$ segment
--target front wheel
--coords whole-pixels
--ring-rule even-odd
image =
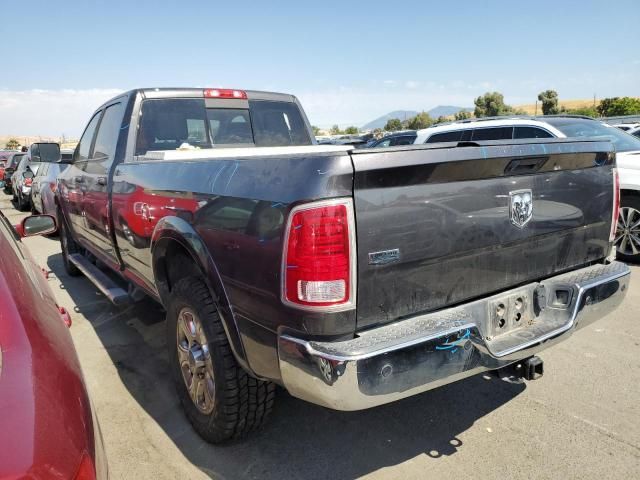
[[[167,341],[170,357],[170,364],[179,398],[193,427],[204,440],[211,443],[222,443],[229,440],[242,438],[265,423],[273,407],[275,395],[275,384],[250,377],[236,362],[227,339],[216,305],[205,283],[197,277],[189,277],[181,280],[176,284],[169,299],[167,311]]]
[[[629,262],[640,262],[640,197],[633,195],[624,195],[621,199],[620,209],[615,241],[618,259]]]

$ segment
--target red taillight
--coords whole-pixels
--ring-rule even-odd
[[[235,99],[247,99],[247,95],[245,91],[229,89],[204,89],[204,96],[207,98]]]
[[[96,475],[95,468],[91,459],[86,453],[84,453],[81,460],[78,470],[73,480],[96,480]]]
[[[619,177],[617,169],[613,168],[612,170],[613,174],[613,206],[611,226],[610,237],[610,241],[615,241],[616,236],[616,232],[619,219],[620,199],[620,194]]]
[[[325,308],[329,306],[339,306],[351,308],[355,297],[354,276],[355,250],[353,246],[354,230],[352,205],[350,199],[305,205],[292,210],[289,219],[283,259],[283,302],[300,306]]]
[[[33,179],[31,178],[26,178],[24,181],[25,186],[31,186],[33,182]]]

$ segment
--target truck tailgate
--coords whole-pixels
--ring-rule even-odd
[[[613,201],[612,169],[616,160],[610,142],[546,140],[485,142],[480,146],[419,146],[378,150],[361,150],[352,152],[355,173],[354,188],[358,254],[357,327],[361,329],[441,308],[536,280],[604,258],[608,255]]]

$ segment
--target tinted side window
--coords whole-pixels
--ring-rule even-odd
[[[94,151],[92,158],[99,160],[103,160],[108,159],[112,162],[114,156],[124,112],[124,107],[122,103],[118,103],[107,107],[105,111],[97,133]]]
[[[498,127],[494,128],[482,128],[474,129],[472,135],[472,141],[495,140],[501,140],[512,139],[513,127]]]
[[[439,133],[430,136],[425,143],[451,142],[457,142],[461,140],[464,130],[456,130],[454,131]]]
[[[516,126],[514,130],[514,139],[523,139],[546,138],[552,138],[553,136],[548,132],[540,128],[535,127],[521,126]]]
[[[75,150],[74,155],[74,162],[77,161],[87,160],[88,159],[92,141],[93,139],[97,124],[99,120],[101,112],[99,112],[94,115],[85,129],[81,139]]]
[[[409,145],[413,144],[414,141],[416,137],[414,136],[402,136],[401,137],[397,137],[391,141],[393,146]]]
[[[33,162],[34,157],[41,157],[40,156],[40,152],[39,145],[37,144],[33,144],[31,150],[31,154],[32,160]],[[37,158],[36,158],[35,161],[41,161]]]

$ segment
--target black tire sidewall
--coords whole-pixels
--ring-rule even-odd
[[[169,355],[170,369],[174,378],[178,395],[187,416],[199,434],[209,441],[216,443],[226,439],[222,434],[217,438],[210,438],[211,431],[220,421],[221,407],[225,401],[224,394],[225,360],[220,353],[221,349],[229,346],[226,338],[221,338],[214,328],[214,323],[220,322],[216,309],[211,310],[206,306],[202,306],[202,298],[194,288],[185,288],[186,280],[191,280],[191,285],[195,283],[193,279],[185,279],[177,284],[170,297],[167,312],[167,344]],[[184,307],[188,307],[195,312],[207,338],[214,373],[215,395],[215,403],[213,411],[208,415],[201,412],[194,404],[189,394],[183,378],[178,359],[177,350],[177,324],[178,314]],[[225,428],[221,426],[221,431]]]

